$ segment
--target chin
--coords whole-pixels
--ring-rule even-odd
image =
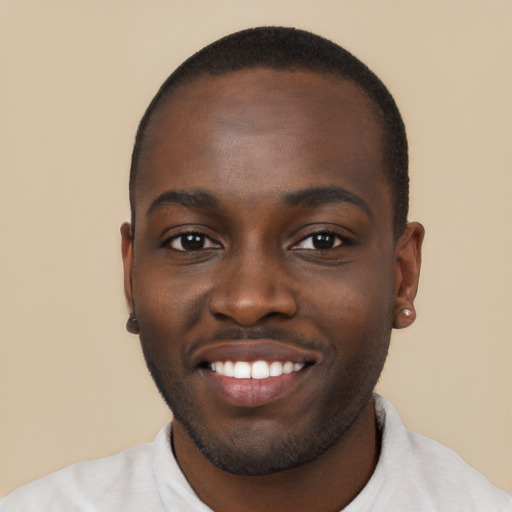
[[[291,470],[313,461],[342,439],[344,434],[356,420],[365,405],[372,395],[371,389],[365,396],[361,396],[356,409],[350,407],[343,412],[339,410],[330,415],[318,415],[316,419],[310,418],[305,422],[303,417],[294,423],[293,428],[288,428],[281,426],[273,426],[271,422],[257,423],[246,422],[245,426],[237,425],[230,429],[225,429],[219,434],[206,427],[207,422],[194,415],[182,417],[179,410],[174,413],[175,421],[179,421],[195,445],[209,462],[221,470],[238,476],[265,476]]]

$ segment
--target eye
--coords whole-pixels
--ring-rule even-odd
[[[167,243],[168,246],[177,251],[199,251],[207,249],[212,249],[221,248],[221,245],[215,242],[202,233],[196,232],[192,232],[188,233],[183,233],[173,237]]]
[[[342,238],[334,233],[330,232],[319,232],[311,235],[303,239],[297,244],[292,249],[320,250],[327,250],[335,248],[343,244]]]

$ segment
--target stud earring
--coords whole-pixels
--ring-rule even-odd
[[[401,329],[410,326],[414,322],[415,318],[415,313],[413,308],[400,308],[395,314],[393,325],[393,327],[397,329]]]
[[[137,320],[133,313],[131,313],[127,321],[126,325],[126,329],[129,333],[134,334],[139,334],[140,332],[140,328]]]

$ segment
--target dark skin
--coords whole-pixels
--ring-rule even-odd
[[[392,327],[407,327],[414,319],[413,303],[418,283],[423,226],[411,222],[398,238],[392,228],[393,213],[391,191],[382,164],[382,134],[370,102],[357,86],[340,78],[312,73],[257,69],[198,79],[180,88],[153,119],[141,159],[135,192],[136,230],[125,224],[121,228],[127,302],[137,318],[146,361],[160,390],[173,411],[173,444],[181,469],[198,496],[216,512],[307,511],[339,511],[354,499],[370,479],[380,453],[372,393],[386,357]],[[299,362],[292,374],[262,379],[237,379],[212,371],[212,363],[229,361]]]

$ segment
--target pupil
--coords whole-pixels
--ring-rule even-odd
[[[182,236],[182,247],[186,250],[198,250],[203,248],[204,244],[204,236],[199,234],[188,234]]]
[[[329,249],[333,247],[335,239],[333,235],[328,233],[322,233],[314,235],[313,240],[313,244],[316,249]]]

